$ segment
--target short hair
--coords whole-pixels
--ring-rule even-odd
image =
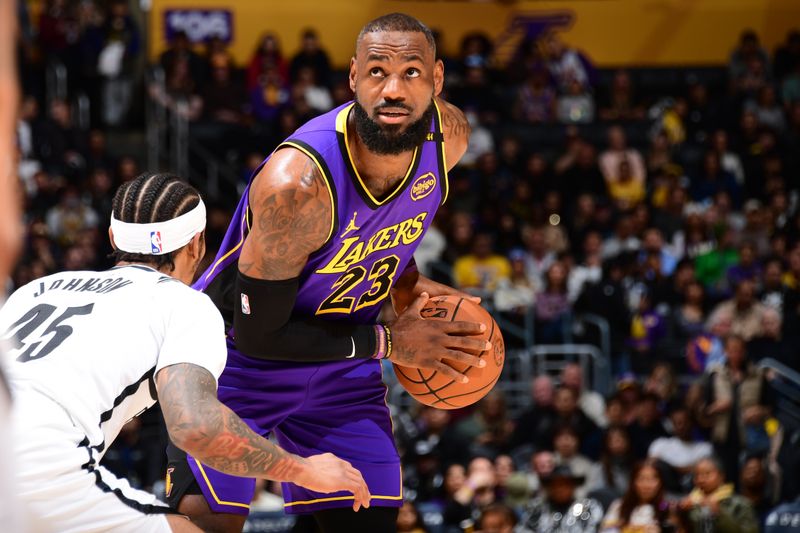
[[[196,189],[174,174],[164,173],[144,173],[134,179],[121,185],[115,194],[112,204],[113,217],[120,221],[130,223],[147,223],[162,222],[176,218],[188,212],[200,204],[200,194]],[[128,252],[117,249],[110,256],[117,262],[124,261],[131,262],[146,263],[158,268],[169,266],[174,269],[174,258],[178,250],[162,255],[152,255]]]
[[[379,17],[367,23],[360,32],[357,39],[357,45],[367,33],[384,32],[404,32],[423,33],[430,47],[436,56],[436,45],[434,36],[431,30],[424,24],[414,17],[403,13],[391,13]]]
[[[481,514],[480,521],[481,525],[485,516],[489,514],[494,514],[499,515],[503,518],[504,522],[513,526],[516,526],[518,522],[516,515],[513,509],[507,505],[500,503],[495,503],[486,507]]]

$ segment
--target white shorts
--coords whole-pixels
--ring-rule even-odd
[[[96,464],[84,433],[74,425],[62,407],[39,393],[25,391],[15,396],[13,411],[13,444],[17,473],[17,488],[19,497],[36,526],[32,529],[39,533],[51,532],[66,533],[71,532],[170,533],[171,529],[164,514],[174,512],[151,494],[132,488],[126,480],[118,478],[103,467]]]

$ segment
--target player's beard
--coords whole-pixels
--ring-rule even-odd
[[[431,122],[435,108],[433,101],[419,119],[411,123],[402,131],[402,125],[388,124],[382,125],[372,119],[356,99],[354,106],[354,115],[356,132],[369,151],[382,155],[395,155],[412,150],[424,142],[430,129]],[[404,107],[401,105],[391,104],[384,107]],[[376,110],[380,109],[380,105]]]

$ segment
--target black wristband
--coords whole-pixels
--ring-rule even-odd
[[[299,286],[299,278],[283,280],[264,280],[253,278],[239,272],[236,279],[233,327],[235,347],[247,356],[274,360],[289,360],[301,362],[319,362],[372,357],[376,350],[374,326],[294,316],[292,314]]]

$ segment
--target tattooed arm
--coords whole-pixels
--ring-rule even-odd
[[[441,112],[443,132],[445,141],[445,152],[448,168],[448,170],[452,169],[458,162],[467,150],[471,127],[464,113],[458,108],[442,99],[437,97],[437,103]]]
[[[303,458],[289,453],[252,431],[234,412],[218,401],[216,394],[216,381],[209,371],[197,365],[182,363],[162,368],[156,376],[156,384],[161,407],[170,437],[175,445],[191,454],[202,463],[227,474],[291,482],[314,491],[326,493],[346,490],[355,494],[354,509],[361,505],[368,506],[370,495],[361,474],[348,463],[328,454]]]

